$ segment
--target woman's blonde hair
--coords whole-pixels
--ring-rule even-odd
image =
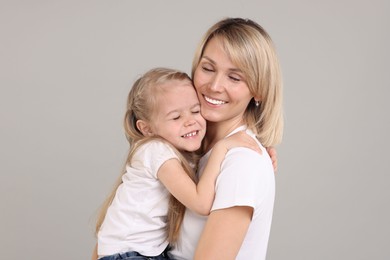
[[[97,219],[95,231],[97,235],[104,220],[108,208],[111,204],[116,193],[117,189],[122,182],[122,177],[125,172],[126,165],[131,165],[132,157],[138,147],[152,139],[157,138],[171,146],[180,159],[182,166],[189,176],[196,182],[195,174],[195,170],[190,166],[189,161],[193,163],[196,157],[191,153],[181,153],[173,146],[161,138],[157,137],[147,137],[143,135],[136,125],[137,120],[142,120],[150,122],[157,108],[157,97],[163,90],[160,86],[166,83],[174,81],[191,81],[188,75],[183,72],[166,68],[156,68],[148,71],[134,83],[128,95],[126,111],[124,119],[124,124],[125,134],[130,146],[128,156],[121,174],[118,179],[112,191],[103,204]],[[185,211],[185,206],[170,194],[167,222],[167,237],[169,242],[173,243],[177,241],[181,225]]]
[[[213,38],[217,38],[223,45],[225,51],[233,63],[242,70],[247,84],[252,95],[260,101],[257,107],[256,102],[253,98],[247,108],[244,115],[245,122],[256,134],[261,143],[266,147],[273,146],[280,143],[283,135],[282,84],[281,73],[279,63],[273,43],[267,32],[258,24],[252,20],[239,18],[226,18],[216,23],[207,31],[198,47],[193,60],[192,69],[192,79],[199,64],[205,49],[209,41]]]

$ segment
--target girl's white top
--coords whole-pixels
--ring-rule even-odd
[[[136,251],[142,254],[151,256],[158,255],[164,251],[168,244],[167,239],[166,230],[169,193],[165,187],[157,178],[157,173],[160,166],[166,161],[173,158],[178,158],[174,151],[166,144],[160,141],[154,140],[141,146],[135,153],[130,165],[126,165],[126,172],[122,178],[123,182],[116,191],[116,195],[111,205],[108,210],[98,235],[98,256],[110,255],[121,252]]]
[[[211,211],[228,208],[236,206],[248,206],[253,208],[253,217],[242,245],[236,259],[249,260],[253,259],[258,260],[265,259],[266,255],[272,218],[275,194],[275,180],[272,162],[265,148],[259,143],[262,150],[262,155],[250,149],[240,147],[229,150],[221,166],[221,171],[216,183],[216,196]],[[192,259],[199,239],[207,218],[199,215],[187,209],[181,231],[180,240],[171,253],[175,259]],[[202,157],[199,166],[199,172],[201,174],[210,155],[210,151]],[[249,130],[245,131],[257,141],[253,132]],[[234,130],[230,135],[247,127],[243,126]]]

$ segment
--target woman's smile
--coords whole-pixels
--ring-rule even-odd
[[[213,105],[222,105],[228,102],[225,101],[216,99],[208,97],[208,96],[203,95],[204,99],[209,103]]]

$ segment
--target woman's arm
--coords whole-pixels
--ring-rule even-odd
[[[222,209],[212,211],[209,216],[195,252],[194,260],[204,260],[225,259],[223,260],[235,259],[247,232],[252,218],[253,208],[246,206],[237,206],[233,207]]]
[[[258,146],[254,140],[244,132],[240,132],[220,141],[214,145],[212,152],[201,177],[197,185],[194,183],[184,170],[177,159],[172,159],[165,162],[159,169],[157,174],[159,179],[169,191],[175,197],[188,208],[197,213],[203,215],[209,215],[215,193],[215,182],[220,170],[221,164],[228,150],[238,146],[250,148],[259,151]]]

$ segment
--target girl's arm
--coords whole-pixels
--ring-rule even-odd
[[[234,207],[211,211],[197,246],[195,253],[194,260],[225,259],[236,259],[236,257],[249,227],[252,218],[253,208],[246,206],[236,206]]]
[[[220,170],[221,164],[228,150],[238,146],[250,148],[259,152],[258,146],[254,140],[244,132],[240,132],[220,141],[214,145],[212,152],[201,177],[197,185],[194,183],[184,170],[177,159],[172,159],[165,162],[158,171],[157,175],[159,179],[165,186],[171,194],[175,197],[188,208],[197,213],[203,215],[209,215],[215,193],[215,182]]]
[[[97,250],[97,242],[93,250],[91,259],[93,260],[97,260],[98,259]]]

